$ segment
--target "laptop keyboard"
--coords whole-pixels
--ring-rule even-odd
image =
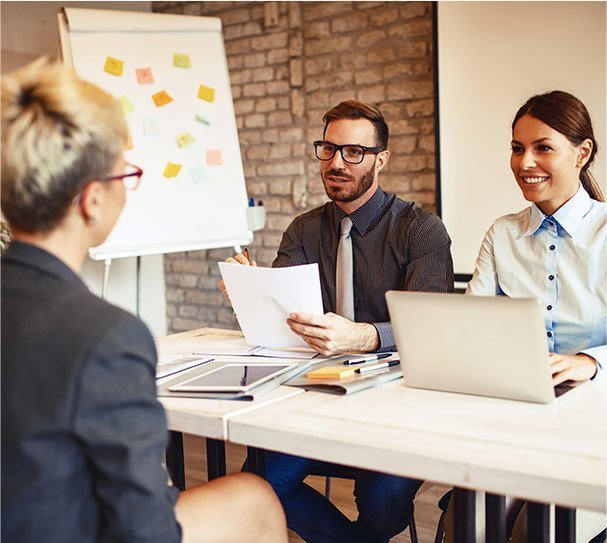
[[[555,395],[557,398],[561,396],[567,392],[574,389],[577,385],[573,382],[569,381],[566,381],[554,387]]]

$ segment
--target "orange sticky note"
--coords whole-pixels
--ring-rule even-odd
[[[200,85],[199,87],[198,96],[200,99],[210,102],[214,102],[215,98],[215,89],[204,85]]]
[[[221,152],[221,150],[215,149],[210,149],[206,151],[207,159],[207,164],[210,165],[222,165],[223,163]]]
[[[118,101],[122,110],[124,115],[127,115],[135,109],[135,107],[127,96],[123,96],[119,98],[118,97]]]
[[[191,67],[191,63],[190,58],[188,54],[180,53],[174,53],[173,58],[173,60],[174,66],[184,68],[189,68]]]
[[[151,68],[147,67],[145,68],[139,68],[135,70],[138,84],[150,84],[154,83],[154,79],[152,73]]]
[[[306,377],[310,379],[340,379],[351,376],[355,375],[356,368],[345,366],[326,366],[321,368],[313,370],[313,371],[306,373]]]
[[[188,131],[181,133],[176,136],[176,140],[179,147],[182,148],[187,146],[195,142],[195,139]]]
[[[182,167],[182,165],[169,162],[168,162],[163,173],[163,176],[170,178],[176,177],[179,173]]]
[[[113,75],[120,76],[123,74],[124,61],[108,56],[105,63],[104,67],[104,71]]]
[[[161,107],[173,101],[172,97],[165,91],[164,90],[152,95],[152,98],[157,107]]]

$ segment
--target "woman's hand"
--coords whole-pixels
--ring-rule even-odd
[[[564,355],[555,353],[551,353],[549,357],[551,365],[553,385],[555,386],[567,380],[578,381],[582,381],[590,379],[594,377],[598,370],[598,365],[595,359],[585,354],[569,355]]]

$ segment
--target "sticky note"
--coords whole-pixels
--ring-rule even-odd
[[[191,67],[191,63],[190,58],[188,54],[178,53],[174,53],[173,56],[173,63],[175,67],[185,68],[189,68]]]
[[[126,115],[133,111],[136,108],[127,96],[121,96],[118,100],[119,103],[121,108],[124,115]]]
[[[207,169],[202,165],[198,165],[188,170],[194,182],[198,183],[202,183],[210,180]]]
[[[179,147],[182,148],[187,146],[191,144],[195,141],[195,139],[190,133],[186,131],[181,133],[176,136],[176,140]]]
[[[209,149],[206,154],[207,156],[207,164],[210,165],[222,165],[223,163],[221,152],[220,150],[214,149]]]
[[[159,119],[153,118],[143,119],[143,130],[144,134],[149,135],[156,135],[160,134],[161,130],[161,125]]]
[[[327,366],[314,370],[310,372],[306,373],[306,377],[310,379],[331,379],[329,378],[340,379],[355,375],[355,368],[347,367],[343,366]]]
[[[165,91],[164,90],[152,95],[152,98],[157,107],[161,107],[173,101],[172,97]]]
[[[151,68],[147,67],[145,68],[139,68],[135,70],[138,84],[150,84],[154,83],[154,79],[152,73]]]
[[[123,73],[124,61],[108,56],[105,63],[104,67],[104,71],[113,75],[117,76],[121,76]]]
[[[210,102],[214,102],[215,98],[215,89],[204,85],[200,85],[199,87],[198,96],[200,99]]]
[[[170,178],[176,177],[180,172],[182,167],[182,165],[169,162],[168,162],[163,173],[163,176]]]
[[[199,122],[208,126],[212,125],[211,124],[209,117],[204,114],[198,112],[195,116],[195,120]]]

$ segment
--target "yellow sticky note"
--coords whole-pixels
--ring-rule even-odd
[[[154,83],[154,79],[152,73],[151,68],[147,67],[145,68],[137,68],[135,71],[138,84],[150,84]]]
[[[223,163],[221,152],[220,150],[214,149],[209,149],[206,154],[207,156],[207,164],[210,165],[222,165]]]
[[[176,177],[180,172],[182,165],[169,162],[168,162],[163,173],[163,176],[170,178]]]
[[[126,115],[133,111],[136,108],[127,96],[121,96],[118,100],[119,103],[124,115]]]
[[[188,131],[181,133],[176,136],[176,140],[179,147],[182,148],[187,146],[195,142],[195,139]]]
[[[215,89],[204,85],[200,85],[199,87],[198,96],[200,99],[210,102],[214,102],[215,98]]]
[[[355,368],[350,367],[346,366],[326,366],[321,368],[313,370],[313,371],[306,373],[306,377],[310,379],[331,379],[329,378],[340,379],[355,375]]]
[[[173,101],[172,97],[165,91],[164,90],[152,95],[152,98],[157,107],[161,107]]]
[[[189,68],[191,67],[191,63],[190,58],[188,54],[178,53],[174,53],[173,56],[173,62],[175,67],[185,68]]]
[[[124,61],[108,56],[105,63],[104,67],[104,71],[113,75],[120,76],[123,74]]]

